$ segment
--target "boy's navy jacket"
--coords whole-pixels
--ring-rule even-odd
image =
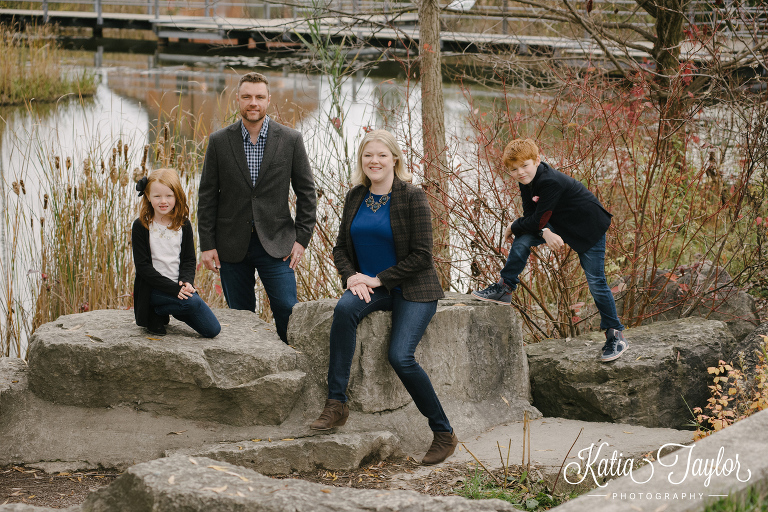
[[[523,217],[516,219],[510,228],[516,237],[528,232],[535,234],[549,224],[553,232],[559,235],[565,243],[578,253],[583,253],[595,245],[609,228],[612,215],[606,211],[597,198],[579,181],[558,171],[541,161],[534,178],[528,185],[519,184],[523,207]]]

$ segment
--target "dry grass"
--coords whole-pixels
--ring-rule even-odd
[[[39,102],[54,101],[66,94],[75,94],[81,96],[88,96],[94,94],[97,84],[96,75],[86,71],[78,72],[65,69],[62,65],[62,54],[55,39],[53,30],[48,26],[37,27],[28,25],[21,31],[15,26],[0,24],[0,104],[17,104],[34,100]]]

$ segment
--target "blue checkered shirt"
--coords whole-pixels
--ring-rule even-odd
[[[258,176],[264,154],[269,124],[270,116],[265,116],[259,135],[255,143],[251,142],[250,133],[242,122],[241,125],[243,140],[243,144],[247,163],[251,177],[252,185],[254,185]]]

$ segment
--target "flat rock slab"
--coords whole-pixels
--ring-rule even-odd
[[[452,294],[439,301],[436,312],[415,352],[415,357],[428,375],[452,426],[459,436],[480,432],[492,426],[521,419],[525,409],[534,417],[541,415],[530,403],[530,387],[527,361],[523,347],[521,319],[512,308],[472,299],[469,295]],[[419,412],[388,361],[387,353],[390,339],[391,312],[378,311],[366,316],[358,327],[356,348],[347,393],[350,406],[350,418],[342,431],[362,429],[370,431],[387,430],[399,436],[407,450],[422,445],[425,452],[432,439],[426,420]],[[336,300],[327,299],[297,304],[293,309],[288,332],[289,341],[301,353],[308,376],[297,411],[302,411],[306,425],[318,417],[327,396],[327,372],[329,357],[329,337]]]
[[[544,415],[590,421],[616,422],[649,427],[681,428],[693,419],[689,408],[705,405],[709,394],[707,386],[712,382],[706,368],[716,365],[734,343],[734,338],[724,322],[692,318],[664,322],[659,322],[625,331],[630,344],[628,352],[614,362],[602,363],[599,357],[604,340],[602,332],[567,340],[549,340],[526,347],[531,374],[534,404]]]
[[[372,432],[363,434],[342,434],[318,435],[301,439],[271,440],[266,439],[211,445],[197,449],[177,450],[167,453],[168,456],[176,454],[198,457],[205,457],[252,469],[266,475],[285,475],[295,471],[306,472],[321,469],[340,471],[355,469],[362,465],[382,461],[392,456],[401,454],[399,438],[389,432]]]
[[[556,508],[557,512],[624,512],[629,510],[643,512],[699,512],[705,510],[765,510],[765,503],[758,501],[758,507],[728,506],[707,508],[707,505],[728,496],[731,501],[739,502],[741,497],[751,489],[764,493],[768,485],[768,448],[763,440],[768,429],[768,410],[763,410],[689,446],[681,447],[678,451],[654,460],[628,475],[611,480],[603,487],[598,488]],[[592,479],[602,461],[610,458],[610,454],[603,453],[598,457],[593,457],[591,467],[593,471],[585,470],[581,473],[588,481]],[[583,458],[573,470],[586,468],[590,463]]]
[[[459,497],[430,497],[411,491],[363,490],[333,487],[292,479],[278,480],[267,477],[249,469],[210,459],[177,455],[134,466],[108,486],[91,493],[82,506],[83,512],[202,511],[226,512],[230,511],[283,512],[289,510],[297,512],[334,512],[371,511],[382,512],[412,510],[423,512],[517,511],[514,506],[500,500],[469,500]]]
[[[64,316],[39,328],[32,337],[28,353],[30,389],[38,396],[52,403],[93,408],[111,407],[128,404],[139,410],[165,415],[236,425],[280,424],[290,412],[304,383],[306,373],[299,368],[296,352],[280,341],[273,328],[249,312],[221,309],[214,312],[222,324],[222,332],[214,339],[202,338],[184,324],[172,320],[166,336],[157,338],[135,324],[132,311],[103,310]]]

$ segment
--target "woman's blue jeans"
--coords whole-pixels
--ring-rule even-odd
[[[403,298],[402,293],[397,290],[390,292],[384,287],[378,287],[371,296],[371,302],[367,303],[348,290],[340,297],[335,309],[330,335],[330,357],[328,375],[328,398],[343,402],[347,402],[346,391],[349,381],[351,366],[356,344],[357,327],[361,320],[373,311],[392,311],[392,324],[388,357],[390,363],[412,398],[419,411],[428,419],[431,430],[438,432],[451,432],[452,429],[428,376],[415,359],[414,353],[427,327],[437,308],[437,301],[423,303],[410,301]]]
[[[150,303],[154,308],[157,315],[171,315],[175,318],[185,323],[201,335],[208,338],[212,338],[219,334],[221,327],[219,322],[209,307],[197,293],[186,299],[181,299],[158,290],[153,289],[151,294]]]
[[[612,328],[624,331],[624,327],[618,317],[614,299],[607,282],[605,274],[605,256],[606,238],[604,234],[595,245],[586,251],[578,254],[582,268],[585,273],[589,289],[601,317],[600,330]],[[502,279],[514,290],[520,282],[518,277],[527,263],[532,247],[544,244],[545,240],[537,235],[527,233],[514,238],[505,266],[501,272]]]

